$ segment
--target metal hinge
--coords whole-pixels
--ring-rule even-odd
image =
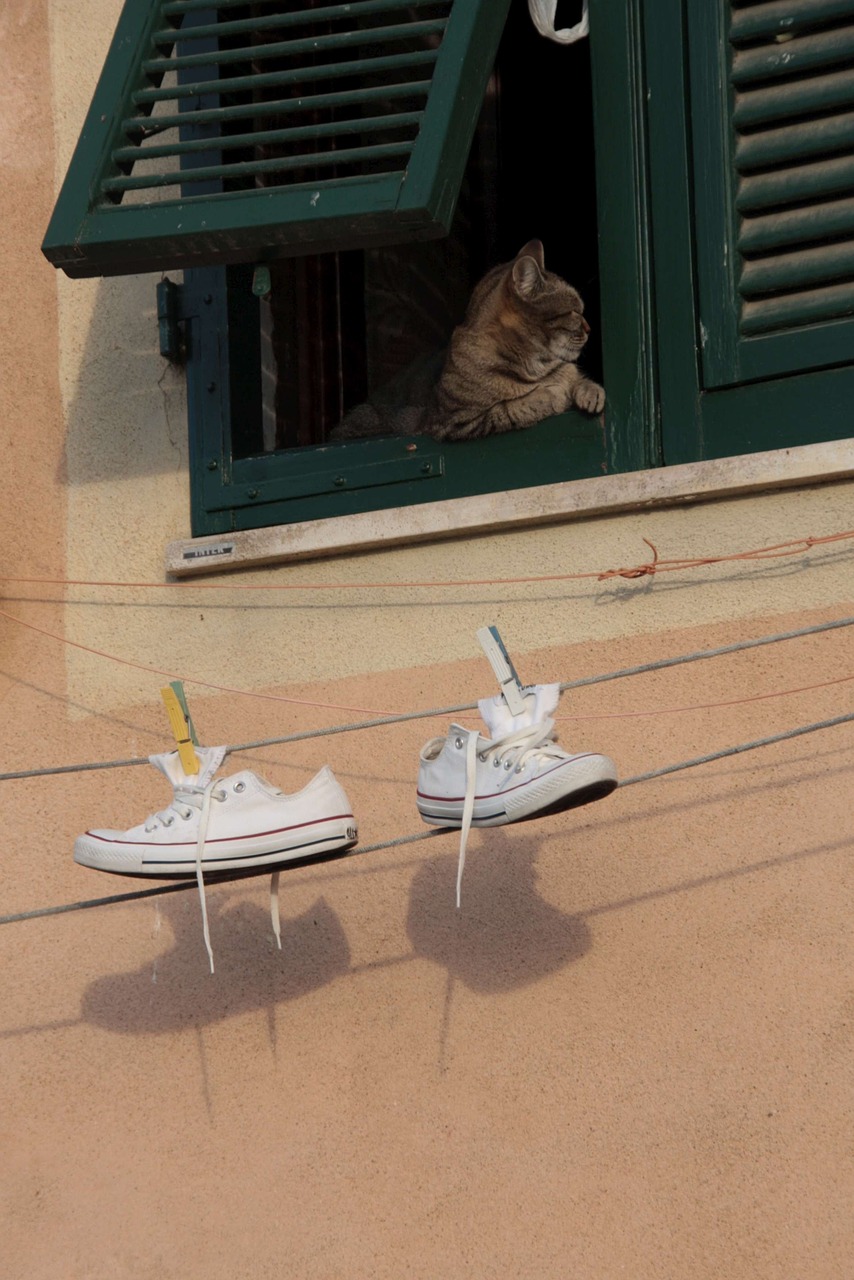
[[[183,364],[186,359],[187,350],[186,337],[181,315],[182,287],[165,277],[156,285],[158,327],[160,354],[172,363]]]

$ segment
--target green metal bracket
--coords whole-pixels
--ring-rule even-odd
[[[180,322],[180,287],[168,278],[163,278],[156,287],[160,355],[173,363],[183,363],[186,358],[186,345]]]

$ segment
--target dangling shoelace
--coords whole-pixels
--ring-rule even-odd
[[[476,786],[477,758],[484,762],[494,760],[501,764],[508,764],[520,773],[530,760],[540,757],[556,759],[564,758],[566,754],[553,739],[555,720],[549,719],[532,726],[519,729],[500,739],[493,741],[481,739],[476,731],[470,731],[466,745],[466,787],[461,827],[460,851],[458,865],[456,906],[461,907],[461,887],[466,854],[467,841],[472,822]],[[478,750],[478,743],[486,744]]]
[[[196,874],[202,913],[204,938],[212,974],[214,970],[214,961],[210,938],[202,863],[212,798],[224,801],[227,793],[221,789],[217,792],[217,780],[213,779],[203,787],[187,785],[175,787],[172,803],[165,810],[155,813],[145,824],[145,831],[153,831],[158,824],[167,827],[172,825],[177,815],[184,819],[191,818],[193,809],[200,809],[196,851]]]
[[[156,825],[171,826],[177,813],[183,820],[191,817],[193,808],[200,809],[199,824],[196,848],[196,875],[202,914],[204,939],[209,959],[211,973],[215,973],[214,960],[210,938],[203,869],[203,859],[212,798],[224,802],[227,794],[224,789],[217,790],[217,780],[213,779],[204,787],[186,785],[175,788],[172,802],[166,809],[151,816],[145,824],[145,831],[153,831]],[[279,885],[280,873],[278,869],[271,875],[270,899],[271,921],[278,948],[282,950],[279,902]]]

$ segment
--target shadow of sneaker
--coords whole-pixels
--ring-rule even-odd
[[[470,845],[462,887],[462,906],[458,912],[455,905],[457,854],[453,835],[447,838],[453,851],[433,857],[417,871],[412,882],[406,930],[416,954],[434,961],[471,989],[484,994],[494,994],[531,984],[582,957],[590,947],[590,930],[582,917],[567,914],[546,902],[537,891],[536,857],[540,841],[501,829],[483,829],[477,844]]]
[[[160,909],[175,934],[173,948],[135,971],[103,977],[90,984],[82,999],[81,1018],[113,1032],[129,1034],[156,1034],[203,1027],[249,1011],[273,1011],[277,1005],[317,990],[350,970],[350,948],[338,917],[322,896],[300,916],[282,919],[282,952],[276,947],[268,912],[256,903],[239,901],[229,906],[229,899],[212,891],[207,899],[217,966],[215,976],[209,973],[196,900],[162,899]]]

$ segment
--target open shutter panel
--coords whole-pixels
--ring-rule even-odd
[[[358,248],[443,235],[449,228],[467,155],[510,0],[355,0],[338,4],[229,0],[126,0],[96,93],[43,244],[47,259],[74,277],[244,262],[340,248]]]
[[[689,7],[697,228],[697,250],[704,385],[711,387],[851,361],[854,337],[854,0],[700,0]]]

